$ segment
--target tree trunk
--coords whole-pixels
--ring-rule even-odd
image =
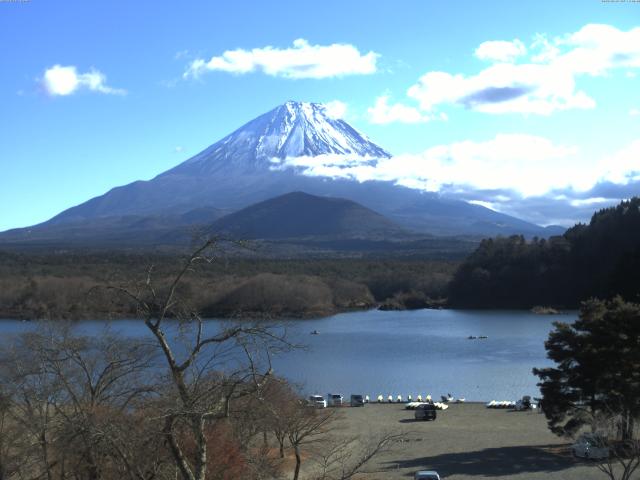
[[[624,442],[627,441],[631,441],[633,438],[634,423],[634,419],[630,412],[626,411],[621,415],[620,426],[619,428],[621,440]]]
[[[197,450],[196,467],[196,480],[205,480],[206,475],[207,457],[207,439],[205,433],[205,419],[200,415],[195,415],[197,416],[193,419],[194,433],[196,437]]]
[[[294,448],[295,453],[296,463],[293,480],[298,480],[301,464],[301,458],[299,449],[298,445],[295,445]]]

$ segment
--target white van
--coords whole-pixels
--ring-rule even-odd
[[[342,406],[344,401],[343,396],[340,394],[335,394],[329,393],[327,396],[327,402],[328,406]]]
[[[325,408],[327,407],[327,403],[325,399],[321,396],[319,395],[311,395],[309,398],[309,404],[317,408]]]

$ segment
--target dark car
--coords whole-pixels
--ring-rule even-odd
[[[415,419],[420,420],[436,420],[436,412],[437,410],[434,404],[425,403],[417,406],[415,410]]]
[[[363,396],[358,394],[352,394],[350,398],[350,403],[352,407],[360,406],[364,406],[365,405],[365,401]]]

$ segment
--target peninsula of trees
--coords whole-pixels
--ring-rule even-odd
[[[500,237],[483,240],[477,250],[467,258],[456,272],[448,289],[448,301],[451,306],[469,308],[530,308],[539,305],[567,308],[577,308],[582,300],[594,297],[601,298],[612,298],[617,295],[629,301],[637,301],[640,290],[640,198],[635,197],[614,207],[601,210],[594,214],[589,224],[578,224],[568,230],[564,235],[545,239],[535,238],[529,241],[522,236]]]

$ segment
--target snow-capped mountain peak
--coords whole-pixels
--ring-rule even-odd
[[[388,152],[374,143],[343,120],[332,116],[325,105],[318,103],[289,101],[254,119],[207,149],[170,171],[174,173],[196,170],[203,174],[209,172],[231,169],[253,170],[269,166],[274,158],[281,159],[327,154],[352,155],[377,158],[387,158],[391,156]]]

